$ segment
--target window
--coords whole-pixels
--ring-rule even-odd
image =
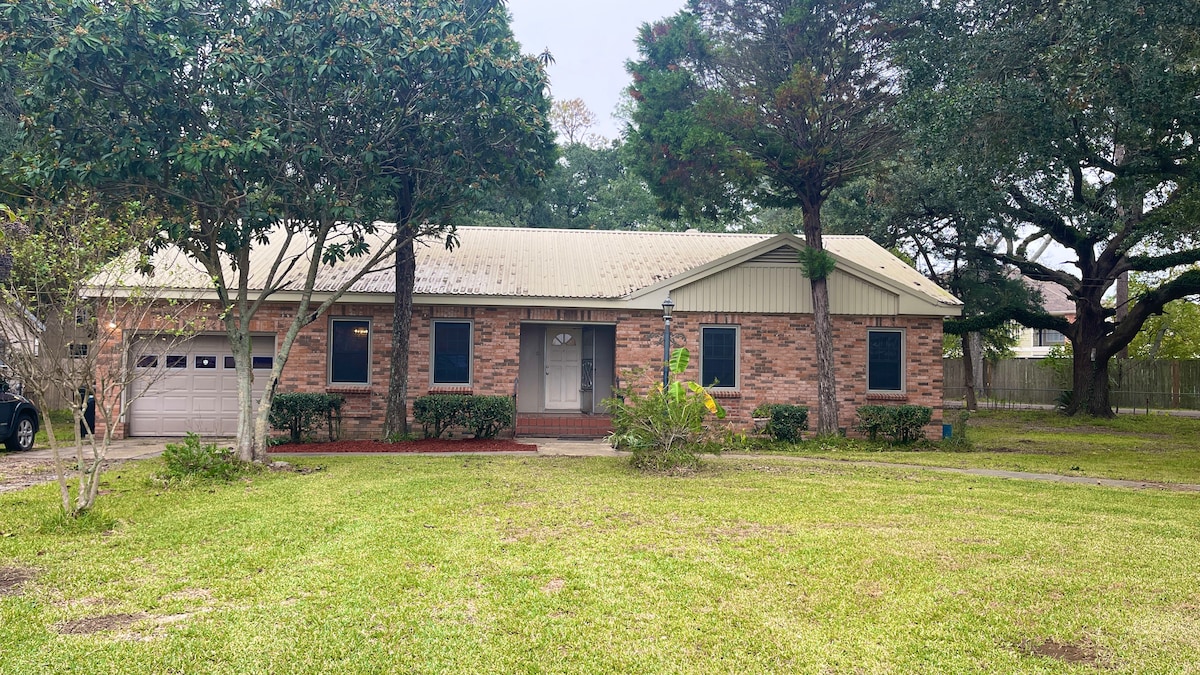
[[[236,364],[235,357],[231,356],[223,356],[223,364],[225,369],[229,369],[231,370],[236,368]]]
[[[166,368],[171,369],[185,369],[187,366],[187,357],[184,355],[168,355],[166,358]]]
[[[739,385],[737,379],[738,351],[738,331],[736,327],[703,327],[701,331],[701,384],[708,387],[725,388],[735,388]]]
[[[904,390],[904,334],[902,330],[868,330],[868,360],[867,369],[868,391],[885,392],[900,392]]]
[[[1049,346],[1064,345],[1066,341],[1065,335],[1058,331],[1047,329],[1042,329],[1037,331],[1037,346]]]
[[[465,321],[433,321],[432,380],[433,385],[470,385],[471,379],[472,323]]]
[[[252,356],[252,369],[257,370],[270,370],[273,366],[273,356]]]
[[[158,355],[143,355],[138,357],[136,364],[136,368],[158,368]]]
[[[369,384],[370,346],[370,320],[331,319],[330,371],[330,382],[346,384]]]
[[[70,343],[70,356],[74,358],[83,358],[88,356],[89,350],[89,345],[86,343]]]
[[[216,356],[194,356],[194,365],[196,369],[216,369]]]

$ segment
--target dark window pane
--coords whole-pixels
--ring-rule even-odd
[[[137,368],[156,368],[158,365],[158,359],[157,355],[145,355],[139,357],[136,364]]]
[[[182,355],[168,355],[166,358],[166,367],[172,369],[181,369],[186,368],[187,362],[186,356]]]
[[[80,343],[74,343],[70,345],[70,353],[72,357],[80,358],[88,356],[89,345],[86,343],[78,344]]]
[[[259,370],[270,370],[273,366],[273,356],[254,356],[252,359],[252,369]]]
[[[235,357],[231,356],[225,356],[223,359],[225,369],[236,369],[236,364]]]
[[[369,361],[370,325],[368,321],[350,320],[333,320],[332,325],[331,358],[331,381],[337,383],[365,384],[369,382]]]
[[[735,328],[703,328],[702,334],[701,384],[705,386],[736,387],[737,339]]]
[[[215,369],[217,364],[217,360],[215,356],[194,356],[194,366],[198,369]]]
[[[434,338],[433,371],[433,382],[437,384],[470,384],[471,324],[463,322],[434,322],[433,327]]]
[[[868,389],[874,391],[902,391],[903,357],[903,337],[900,331],[868,331]]]

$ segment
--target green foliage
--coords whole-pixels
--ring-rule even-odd
[[[329,441],[336,440],[340,424],[340,415],[344,397],[338,394],[316,393],[282,393],[275,396],[271,404],[269,421],[273,429],[287,431],[291,442],[297,443],[301,442],[320,425],[327,430]]]
[[[932,408],[914,405],[889,406],[881,405],[867,405],[859,407],[857,412],[858,420],[855,429],[867,435],[869,440],[875,441],[880,434],[888,436],[894,443],[907,444],[923,438],[925,426],[929,424],[932,418]]]
[[[792,443],[802,441],[802,432],[808,429],[808,407],[788,404],[762,404],[754,409],[753,417],[769,417],[765,431],[777,441]]]
[[[414,420],[422,425],[426,437],[438,438],[454,426],[464,428],[478,438],[493,438],[502,430],[512,426],[515,418],[515,411],[512,399],[504,396],[491,396],[444,394],[435,394],[416,398],[413,405]]]
[[[1161,359],[1200,359],[1200,304],[1189,298],[1172,301],[1165,305],[1161,314],[1150,316],[1129,346],[1129,353],[1132,358]],[[1137,297],[1151,290],[1158,280],[1135,274],[1130,280],[1130,297]]]
[[[812,280],[826,279],[833,271],[836,265],[836,259],[825,250],[807,246],[798,252],[800,264],[805,277]]]
[[[1106,376],[1110,359],[1133,340],[1144,322],[1171,301],[1200,292],[1200,271],[1186,268],[1200,260],[1194,207],[1200,184],[1200,149],[1193,141],[1200,132],[1200,71],[1195,66],[1200,5],[1162,0],[1087,0],[1072,3],[946,2],[921,0],[902,4],[898,18],[920,14],[893,56],[905,93],[901,111],[914,146],[906,164],[926,188],[897,191],[901,210],[924,215],[918,227],[934,222],[947,234],[941,239],[974,257],[1015,268],[1025,276],[1063,286],[1079,308],[1074,323],[1037,313],[1023,315],[1004,303],[978,304],[981,314],[948,323],[947,331],[963,333],[1015,318],[1028,327],[1056,329],[1073,339],[1076,359],[1094,361],[1095,367],[1074,369],[1084,381],[1071,385],[1078,394],[1069,412],[1111,415],[1107,388],[1092,380]],[[1126,316],[1117,320],[1105,306],[1104,294],[1125,270],[1161,275],[1146,292],[1131,296]],[[1041,244],[1050,240],[1069,253],[1068,260],[1040,261]],[[970,269],[970,260],[955,261],[955,269]]]
[[[469,396],[462,414],[461,424],[472,432],[475,438],[494,438],[500,431],[513,425],[515,417],[514,399],[506,396]]]
[[[167,443],[163,455],[165,466],[163,477],[169,480],[181,480],[193,477],[224,481],[229,481],[245,473],[249,469],[249,465],[239,460],[231,448],[222,448],[215,443],[203,444],[199,435],[189,432],[182,443]]]
[[[713,430],[705,423],[710,415],[723,420],[726,411],[699,383],[677,379],[687,368],[690,357],[687,348],[677,348],[671,352],[668,364],[672,378],[665,390],[660,382],[650,385],[648,393],[642,394],[628,376],[619,397],[606,399],[604,403],[612,417],[614,447],[631,451],[631,464],[638,469],[656,471],[695,467],[699,461],[698,452],[714,448]]]

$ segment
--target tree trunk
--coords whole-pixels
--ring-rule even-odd
[[[254,411],[251,339],[238,328],[239,320],[235,317],[231,317],[227,320],[226,329],[235,361],[237,381],[238,403],[237,436],[237,454],[240,460],[250,462],[255,460],[256,425]]]
[[[1109,401],[1109,361],[1112,354],[1100,350],[1100,342],[1103,337],[1105,324],[1102,308],[1097,300],[1094,307],[1082,307],[1073,325],[1072,346],[1072,376],[1073,396],[1065,411],[1069,415],[1081,413],[1099,417],[1114,417]]]
[[[975,385],[974,358],[970,346],[971,342],[969,334],[963,336],[962,344],[963,348],[962,356],[964,368],[965,408],[972,411],[977,409],[977,399]]]
[[[393,318],[390,374],[384,433],[386,437],[407,434],[409,430],[407,412],[409,357],[413,294],[415,285],[415,254],[414,243],[410,237],[397,248],[395,267],[395,301]]]
[[[818,407],[817,435],[832,435],[838,433],[838,416],[832,324],[830,312],[827,278],[810,279],[813,309],[814,333],[817,361]],[[805,240],[809,247],[824,252],[821,232],[820,199],[809,201],[803,210]]]

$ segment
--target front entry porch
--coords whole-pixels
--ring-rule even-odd
[[[615,326],[611,324],[588,324],[557,322],[526,322],[521,324],[520,336],[519,374],[516,388],[518,420],[518,434],[526,433],[522,429],[546,429],[549,435],[564,435],[548,431],[554,429],[565,431],[588,429],[591,436],[607,433],[608,424],[602,401],[611,396],[615,379]],[[603,416],[603,425],[587,420]]]
[[[611,433],[611,418],[604,414],[562,413],[518,413],[516,421],[516,437],[582,438],[601,438]]]

